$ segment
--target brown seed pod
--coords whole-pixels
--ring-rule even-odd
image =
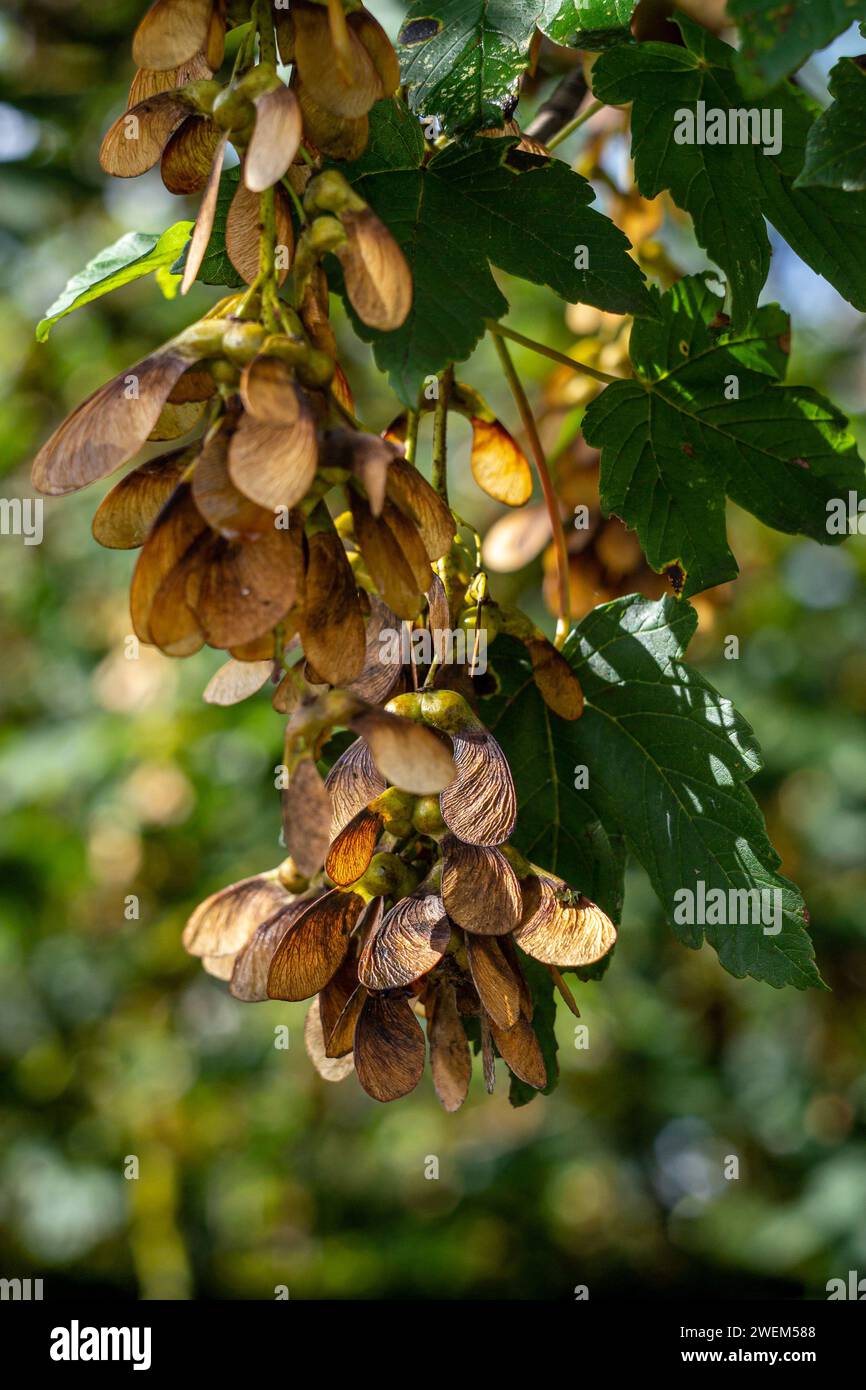
[[[224,59],[226,24],[223,12],[224,6],[223,0],[217,0],[212,10],[204,52],[205,58],[210,68],[215,72],[220,68]]]
[[[176,382],[189,367],[203,355],[194,338],[182,335],[119,375],[88,397],[58,428],[40,450],[33,464],[33,483],[41,492],[57,495],[73,492],[109,474],[133,456],[149,437]]]
[[[330,822],[332,815],[330,798],[322,778],[312,757],[302,758],[291,774],[288,786],[282,790],[282,822],[286,848],[300,873],[308,878],[319,872],[328,851]]]
[[[505,842],[513,832],[517,813],[516,793],[507,760],[495,739],[474,716],[466,703],[456,692],[440,690],[422,696],[422,709],[426,718],[437,727],[444,728],[452,738],[457,775],[440,799],[441,814],[452,833],[465,844],[494,846]]]
[[[385,30],[372,14],[362,7],[348,16],[347,20],[350,31],[362,44],[371,58],[382,85],[384,97],[392,96],[398,89],[401,81],[400,63],[395,50]]]
[[[228,472],[228,452],[231,429],[221,428],[211,434],[200,451],[191,480],[192,495],[199,512],[213,529],[229,540],[245,539],[254,540],[264,537],[274,530],[274,514],[251,501],[235,487]]]
[[[368,50],[354,32],[343,23],[344,42],[338,55],[335,54],[328,14],[322,7],[297,0],[292,7],[294,26],[294,55],[303,85],[323,108],[339,117],[356,118],[365,115],[373,104],[384,96],[384,86]]]
[[[173,451],[149,460],[120,480],[102,500],[93,518],[92,533],[97,542],[107,548],[129,549],[141,546],[160,511],[174,492],[195,457],[195,448],[187,448]]]
[[[274,871],[250,877],[230,885],[205,899],[191,915],[184,929],[182,941],[187,953],[199,957],[234,957],[247,943],[257,928],[286,906],[291,898]]]
[[[292,163],[298,150],[303,132],[300,106],[294,92],[282,83],[264,94],[256,100],[256,114],[254,130],[247,149],[243,172],[244,181],[250,192],[259,193],[279,182]]]
[[[364,499],[354,491],[350,497],[354,535],[370,574],[385,603],[401,618],[412,619],[421,611],[424,593],[429,581],[418,582],[395,534],[382,517],[375,517]]]
[[[180,288],[182,296],[187,294],[198,274],[209,244],[212,232],[224,159],[230,133],[225,132],[216,145],[210,172],[204,191],[188,248],[186,261]]]
[[[500,1028],[492,1017],[488,1017],[489,1026],[498,1051],[512,1072],[527,1084],[541,1091],[547,1086],[548,1078],[543,1055],[535,1033],[530,1023],[522,1015],[515,1025],[507,1030]]]
[[[148,615],[149,639],[165,656],[182,657],[192,655],[204,645],[205,638],[199,620],[187,602],[186,589],[190,574],[201,544],[200,540],[195,542],[166,576],[155,595]]]
[[[365,873],[371,862],[383,825],[382,817],[365,808],[358,813],[340,832],[331,844],[325,862],[325,870],[330,879],[338,886],[347,887],[357,881]]]
[[[203,543],[187,584],[187,602],[198,618],[209,644],[218,648],[228,648],[251,641],[274,628],[294,602],[300,582],[301,558],[298,536],[293,532],[273,527],[256,541],[231,541],[215,534]]]
[[[430,561],[420,535],[414,523],[390,501],[385,500],[382,512],[382,519],[395,538],[404,556],[421,595],[426,594],[433,576]]]
[[[318,996],[326,1055],[333,1057],[344,1055],[352,1049],[354,1029],[353,1021],[351,1031],[347,1028],[338,1030],[335,1038],[335,1031],[346,1006],[359,991],[355,961],[350,954]]]
[[[512,507],[522,507],[530,498],[532,491],[532,474],[528,460],[511,435],[498,420],[487,421],[474,416],[471,420],[472,431],[471,468],[476,483],[489,496],[499,502]]]
[[[294,508],[306,496],[315,475],[318,458],[318,448],[315,421],[304,396],[298,391],[298,419],[292,427],[266,425],[244,413],[232,438],[229,451],[229,470],[233,483],[251,500],[273,511],[282,508]]]
[[[381,704],[391,696],[401,676],[403,663],[400,659],[386,660],[383,655],[383,636],[385,632],[394,633],[399,627],[399,618],[375,595],[369,595],[370,613],[365,626],[365,657],[361,672],[347,687],[350,691],[372,704]]]
[[[384,916],[378,929],[369,935],[358,962],[358,978],[370,990],[387,990],[406,986],[419,979],[439,963],[449,944],[451,928],[446,916],[442,898],[437,894],[419,890],[400,901]]]
[[[212,166],[222,138],[222,132],[210,118],[198,115],[187,117],[171,136],[164,149],[160,169],[162,180],[167,189],[174,194],[188,196],[199,192],[206,187]]]
[[[99,161],[103,170],[111,176],[125,178],[140,176],[159,162],[172,135],[189,117],[192,103],[186,94],[175,89],[173,83],[169,90],[159,91],[135,103],[115,121],[106,133],[99,152]]]
[[[333,816],[330,832],[331,840],[336,839],[340,832],[357,814],[386,789],[387,782],[374,763],[371,750],[365,739],[359,737],[347,748],[330,769],[325,784],[331,798]]]
[[[155,601],[167,579],[181,566],[188,551],[207,528],[193,501],[189,484],[181,483],[160,512],[141,550],[133,575],[130,593],[130,608],[134,633],[143,641],[152,642],[150,623]]]
[[[247,284],[252,284],[259,272],[260,266],[261,203],[259,194],[251,192],[241,180],[233,196],[226,223],[226,250],[232,265]],[[279,187],[275,194],[276,244],[285,248],[285,255],[277,266],[277,281],[281,286],[287,277],[294,253],[294,236],[288,195]]]
[[[486,937],[467,934],[466,939],[466,950],[471,974],[482,1005],[490,1017],[500,1028],[510,1029],[517,1023],[521,1012],[521,990],[519,977],[508,961],[496,937]]]
[[[363,908],[363,900],[357,895],[335,889],[311,904],[296,920],[279,945],[272,960],[268,977],[268,997],[298,1001],[315,995],[328,984],[345,958],[349,945],[349,935],[356,924]]]
[[[357,211],[347,210],[340,215],[347,239],[345,244],[336,248],[335,253],[341,264],[348,298],[359,317],[365,324],[381,331],[392,331],[404,323],[411,307],[413,294],[412,278],[405,256],[389,231],[370,208]]]
[[[512,573],[531,563],[549,542],[551,535],[550,518],[544,505],[534,506],[524,508],[520,513],[502,516],[493,523],[483,542],[483,561],[488,569],[498,573]]]
[[[287,932],[315,898],[316,892],[307,892],[287,901],[284,907],[257,927],[245,946],[240,950],[234,960],[229,989],[232,996],[244,1002],[263,1002],[267,1000],[267,979],[274,953]]]
[[[306,142],[321,153],[336,160],[351,161],[360,157],[367,145],[369,137],[369,120],[366,114],[353,118],[339,116],[326,109],[302,81],[295,79],[294,88],[301,108]]]
[[[442,842],[442,894],[449,917],[466,931],[488,936],[504,935],[512,931],[520,921],[522,906],[520,885],[514,870],[500,850],[487,846],[463,843],[450,834]]]
[[[441,982],[432,990],[427,1008],[428,1021],[427,1028],[433,1082],[438,1097],[445,1110],[452,1113],[459,1109],[467,1095],[471,1079],[472,1063],[468,1040],[456,1006],[454,988],[447,982]]]
[[[325,522],[317,523],[323,527],[307,535],[307,555],[303,597],[299,618],[299,630],[305,654],[323,679],[333,685],[348,685],[359,676],[363,668],[366,650],[366,631],[358,600],[355,580],[341,540],[326,513],[321,509]]]
[[[453,517],[447,505],[417,470],[403,459],[393,458],[389,466],[386,487],[387,495],[403,513],[413,521],[423,540],[430,561],[434,561],[446,554],[452,543],[456,529]]]
[[[614,924],[600,908],[584,896],[571,893],[565,884],[549,875],[538,874],[523,880],[524,909],[522,921],[514,933],[514,939],[527,954],[542,962],[564,968],[574,968],[591,965],[606,955],[615,942],[617,934]]]
[[[274,668],[273,659],[253,662],[242,662],[230,657],[213,675],[205,688],[202,698],[207,703],[227,707],[240,703],[258,692],[271,676]]]
[[[354,1069],[354,1061],[351,1054],[338,1059],[330,1058],[327,1054],[321,1020],[319,999],[314,999],[311,1004],[307,1013],[304,1030],[305,1049],[317,1072],[324,1080],[336,1083],[346,1078]]]
[[[425,1055],[424,1035],[407,1000],[367,995],[356,1025],[354,1045],[355,1068],[362,1087],[372,1098],[384,1102],[400,1098],[413,1090],[420,1080],[423,1071]]]
[[[273,426],[291,427],[297,422],[300,411],[300,403],[293,375],[288,365],[276,357],[261,353],[244,367],[240,383],[240,394],[245,411],[260,423]]]
[[[427,795],[442,791],[451,783],[455,774],[454,764],[448,746],[434,731],[412,721],[372,707],[351,719],[351,726],[367,740],[376,766],[382,775],[393,785],[414,795]]]
[[[229,649],[231,656],[240,662],[257,662],[269,659],[273,661],[277,656],[274,637],[274,633],[268,632],[248,643],[235,644]]]
[[[584,696],[579,680],[567,661],[547,638],[538,637],[529,639],[526,644],[532,663],[534,681],[546,704],[563,719],[574,720],[580,717],[584,708]]]
[[[139,23],[133,39],[133,59],[138,67],[163,71],[189,61],[201,50],[216,50],[217,44],[210,40],[212,16],[214,7],[213,0],[156,0]],[[208,51],[208,58],[220,56],[216,51]],[[215,71],[219,63],[211,63]]]
[[[439,645],[436,640],[437,633],[444,633],[450,629],[451,621],[449,603],[444,585],[438,575],[434,574],[431,583],[430,587],[427,591],[428,609],[427,621],[429,629],[434,638],[434,650],[439,650]]]
[[[325,1035],[327,1039],[327,1052],[329,1056],[343,1056],[353,1051],[355,1031],[358,1019],[367,997],[367,991],[357,983],[334,1022],[330,1032]],[[323,1008],[323,1021],[327,991],[331,988],[330,984],[320,995],[320,1004]],[[377,899],[370,907],[381,912],[381,899]],[[355,965],[352,961],[352,970],[355,974]]]
[[[138,103],[163,92],[182,87],[189,83],[207,80],[212,77],[212,70],[207,63],[204,53],[199,52],[186,62],[177,66],[161,71],[144,68],[137,69],[130,86],[127,103],[128,110],[133,110]]]

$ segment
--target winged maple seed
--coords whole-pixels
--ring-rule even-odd
[[[183,943],[242,1000],[312,1000],[305,1033],[308,1053],[324,1078],[337,1081],[354,1069],[365,1092],[381,1102],[396,1099],[413,1090],[422,1076],[426,1048],[419,1017],[425,1020],[435,1090],[446,1110],[459,1109],[470,1087],[472,1042],[499,1053],[513,1073],[533,1089],[544,1089],[550,1078],[532,1023],[534,1002],[521,965],[521,952],[547,965],[571,1007],[575,1005],[558,969],[587,967],[604,958],[616,939],[616,927],[595,904],[529,862],[508,843],[518,810],[510,769],[499,746],[457,691],[433,690],[396,695],[382,710],[349,693],[334,691],[301,705],[288,724],[287,759],[291,764],[288,845],[295,825],[302,852],[319,843],[325,869],[315,854],[299,866],[297,856],[273,871],[218,892],[198,908],[187,925]],[[359,736],[334,763],[324,783],[317,787],[316,752],[337,722],[348,724]]]
[[[142,548],[132,581],[131,606],[135,634],[172,656],[188,655],[206,644],[260,660],[277,654],[275,630],[281,626],[284,643],[300,632],[311,672],[319,683],[347,684],[361,676],[369,657],[365,622],[371,595],[357,584],[363,561],[394,613],[410,619],[419,613],[432,578],[431,566],[451,545],[455,526],[447,506],[393,444],[353,428],[329,427],[334,360],[310,342],[300,315],[285,307],[285,331],[269,333],[260,322],[236,316],[237,301],[225,301],[213,316],[204,319],[96,392],[50,438],[34,461],[33,482],[46,493],[72,492],[114,471],[151,439],[166,441],[205,425],[197,440],[150,459],[126,475],[101,502],[92,525],[97,541],[112,548]],[[347,511],[342,536],[321,499],[336,487],[343,490]],[[237,650],[260,641],[250,653]]]

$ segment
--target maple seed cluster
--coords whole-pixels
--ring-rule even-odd
[[[398,89],[400,68],[384,31],[359,3],[293,1],[289,9],[212,0],[156,0],[137,29],[132,50],[138,67],[127,107],[103,139],[101,163],[113,175],[131,178],[158,164],[167,189],[202,198],[180,267],[183,294],[203,274],[212,241],[219,240],[243,287],[83,401],[49,438],[34,461],[33,480],[42,492],[65,495],[109,476],[149,445],[167,445],[124,474],[96,508],[93,536],[107,548],[139,550],[129,595],[134,632],[169,656],[186,657],[208,644],[230,656],[204,693],[212,703],[234,704],[271,682],[273,707],[286,718],[281,820],[287,857],[281,865],[217,892],[194,912],[183,935],[186,947],[241,1000],[312,1000],[306,1027],[307,1050],[324,1078],[338,1079],[354,1068],[367,1094],[385,1102],[414,1088],[425,1064],[424,1018],[436,1091],[447,1109],[455,1110],[467,1095],[474,1047],[491,1090],[497,1053],[516,1078],[541,1091],[553,1080],[534,1031],[528,961],[540,962],[572,1008],[576,1005],[559,971],[593,966],[612,948],[616,928],[600,909],[512,846],[518,808],[508,761],[473,709],[488,688],[444,654],[453,627],[522,643],[531,661],[531,678],[554,715],[572,721],[584,711],[581,687],[567,660],[524,614],[491,600],[477,535],[473,548],[447,502],[447,485],[430,485],[413,463],[419,418],[435,408],[434,436],[450,410],[471,422],[473,478],[488,495],[515,509],[529,501],[533,475],[521,449],[476,390],[444,374],[445,403],[422,401],[378,436],[360,426],[328,313],[333,268],[358,320],[381,333],[400,328],[413,306],[412,275],[393,236],[331,159],[353,160],[367,147],[369,108]],[[383,634],[422,630],[436,655],[425,671],[401,655],[383,659]],[[229,80],[219,78],[227,28],[245,26]],[[348,728],[357,738],[335,761],[328,742]],[[223,171],[229,144],[240,158],[235,178]]]
[[[472,1042],[481,1051],[486,1088],[493,1091],[496,1052],[525,1084],[541,1091],[548,1083],[546,1063],[532,1025],[533,1001],[520,962],[520,951],[547,966],[570,1008],[577,1009],[559,969],[589,967],[609,952],[617,936],[613,923],[594,903],[526,860],[509,842],[518,809],[510,769],[498,744],[457,691],[442,689],[397,695],[381,712],[333,693],[315,712],[319,720],[340,719],[362,732],[334,764],[324,784],[330,810],[324,873],[305,879],[293,858],[268,873],[234,884],[206,900],[189,919],[183,944],[244,1001],[313,999],[305,1027],[306,1048],[323,1077],[338,1081],[354,1070],[365,1092],[379,1101],[395,1100],[413,1090],[422,1076],[426,1049],[418,1015],[425,1019],[436,1095],[449,1112],[460,1107],[470,1086]],[[311,784],[304,776],[297,788],[306,802]],[[309,707],[293,726],[311,725]],[[303,818],[299,796],[295,819]]]

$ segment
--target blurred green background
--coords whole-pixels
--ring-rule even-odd
[[[767,766],[754,783],[784,865],[808,899],[819,964],[833,993],[801,995],[726,977],[711,951],[692,953],[674,944],[640,870],[631,873],[617,958],[602,984],[577,987],[591,1046],[577,1050],[572,1016],[559,1017],[561,1083],[554,1095],[513,1111],[504,1084],[488,1099],[477,1075],[464,1111],[449,1117],[437,1105],[428,1073],[411,1098],[382,1108],[350,1081],[333,1087],[317,1078],[302,1048],[303,1006],[237,1004],[180,949],[184,917],[207,892],[277,860],[278,809],[272,770],[281,757],[281,722],[264,695],[230,711],[202,705],[199,694],[221,658],[211,651],[178,663],[145,648],[136,662],[124,657],[131,555],[99,550],[88,523],[105,486],[46,504],[43,544],[0,537],[0,972],[2,1276],[43,1276],[47,1293],[154,1298],[271,1298],[280,1284],[295,1298],[565,1298],[584,1283],[592,1296],[823,1296],[826,1280],[866,1266],[866,546],[859,536],[837,550],[775,536],[732,512],[733,547],[744,572],[722,607],[706,609],[691,656],[757,727]],[[0,20],[0,466],[3,497],[30,496],[29,460],[51,427],[91,389],[148,351],[218,296],[203,288],[169,303],[146,281],[67,318],[37,347],[33,326],[72,272],[126,230],[156,231],[192,211],[165,192],[156,172],[126,184],[104,180],[95,158],[102,132],[120,109],[132,70],[128,39],[144,6],[134,0],[7,2]],[[794,312],[793,377],[820,385],[852,416],[862,443],[866,357],[862,319],[780,247],[768,293]],[[572,341],[554,296],[511,286],[513,324],[566,350]],[[363,348],[340,330],[362,417],[382,428],[395,407]],[[462,374],[489,395],[513,429],[518,422],[486,348]],[[463,425],[457,425],[458,509],[481,526],[496,512],[466,479]],[[547,375],[542,358],[515,356],[537,402]],[[680,227],[667,242],[684,269],[703,264]],[[539,613],[537,562],[526,578],[528,601]],[[290,1050],[274,1049],[274,1026],[289,1023]],[[740,636],[739,660],[723,659],[725,635]],[[397,6],[370,6],[395,32]],[[725,1156],[739,1156],[740,1179],[725,1180]],[[139,1180],[123,1178],[126,1156],[139,1157]],[[124,916],[128,894],[140,899],[139,921]],[[613,140],[609,157],[622,173],[626,153]],[[439,1158],[439,1180],[425,1178],[428,1156]],[[830,60],[810,72],[818,91]]]

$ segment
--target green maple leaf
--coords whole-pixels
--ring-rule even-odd
[[[866,5],[860,0],[810,0],[806,3],[782,3],[778,0],[728,0],[728,13],[739,29],[741,46],[734,65],[745,92],[752,95],[768,91],[801,66],[813,51],[823,48],[855,20],[866,16]]]
[[[59,296],[46,311],[36,330],[37,341],[46,341],[54,323],[74,310],[148,274],[171,276],[170,268],[184,245],[188,242],[193,224],[187,220],[175,224],[162,234],[131,232],[97,254],[83,269],[70,279]],[[164,291],[170,296],[175,287],[170,280],[162,280]]]
[[[820,185],[850,191],[866,191],[866,74],[859,60],[844,58],[833,68],[830,79],[830,91],[835,99],[826,111],[813,123],[807,139],[805,163],[796,181],[796,187]]]
[[[438,117],[448,133],[501,126],[516,104],[518,82],[527,65],[530,44],[541,5],[538,0],[436,0],[431,4],[418,0],[407,13],[397,44],[403,80],[409,89],[412,108],[427,117]]]
[[[342,170],[390,230],[405,253],[414,281],[413,304],[406,322],[395,332],[380,333],[352,318],[359,336],[374,343],[378,366],[389,373],[393,387],[406,403],[415,405],[423,378],[469,356],[484,332],[485,318],[501,318],[509,306],[492,275],[490,263],[509,273],[551,288],[568,301],[583,301],[616,313],[655,313],[640,270],[628,255],[629,242],[610,220],[589,206],[594,196],[590,184],[560,161],[543,160],[515,151],[515,138],[479,138],[451,145],[422,165],[424,143],[413,119],[395,103],[382,102],[372,112],[370,146],[361,159]],[[587,248],[588,268],[575,267],[580,247]],[[416,127],[413,136],[406,128],[407,121]]]
[[[525,799],[547,795],[551,818],[568,827],[575,798],[583,805],[582,823],[599,823],[613,843],[625,843],[646,871],[678,939],[696,950],[705,940],[717,951],[722,966],[738,978],[749,976],[776,986],[821,987],[801,895],[777,870],[780,862],[768,839],[763,817],[746,783],[760,769],[760,754],[750,728],[729,702],[682,659],[697,622],[692,606],[668,597],[655,602],[634,594],[595,609],[570,634],[562,651],[582,682],[587,705],[579,721],[562,721],[545,707],[534,685],[526,654],[512,640],[499,638],[490,655],[501,683],[501,693],[485,703],[485,719],[512,764],[520,809],[515,844],[532,854],[535,831],[524,824]],[[699,895],[701,882],[705,892],[767,892],[764,921],[741,908],[728,914],[728,925],[683,922],[683,889]],[[565,835],[555,868],[575,887],[593,897],[593,878],[582,852],[571,858],[571,836]],[[573,792],[574,768],[589,768],[588,788]],[[770,908],[779,905],[778,932]]]
[[[662,322],[636,321],[629,348],[637,379],[611,384],[589,407],[582,422],[586,440],[601,450],[601,504],[636,530],[649,563],[659,571],[676,564],[684,571],[686,596],[734,577],[738,571],[726,537],[726,495],[777,531],[805,534],[826,545],[842,539],[827,532],[828,503],[863,482],[863,467],[844,417],[812,388],[783,384],[789,340],[789,317],[775,304],[760,308],[748,328],[733,333],[718,316],[722,302],[701,276],[685,278],[659,299]]]
[[[403,80],[409,90],[412,109],[427,118],[438,117],[445,131],[453,135],[501,125],[511,116],[517,101],[519,82],[529,62],[530,46],[536,26],[556,42],[582,48],[602,47],[628,36],[628,24],[637,0],[432,0],[416,0],[406,15],[397,43]]]
[[[820,108],[802,91],[789,85],[776,88],[768,97],[748,103],[732,72],[733,49],[690,22],[678,16],[686,47],[657,43],[621,46],[601,55],[593,70],[593,88],[598,99],[615,104],[632,103],[632,151],[639,190],[650,199],[668,188],[676,204],[691,214],[698,242],[729,279],[735,325],[747,322],[769,270],[770,246],[764,220],[766,216],[795,251],[858,309],[866,310],[866,259],[861,255],[866,228],[866,195],[841,193],[833,189],[794,186],[804,163],[809,129]],[[781,113],[781,147],[777,154],[764,154],[762,144],[677,144],[675,134],[681,112],[695,112],[699,100],[707,110],[765,111]]]
[[[602,49],[630,39],[629,24],[638,0],[547,0],[537,21],[538,28],[553,41],[562,45],[591,50]]]

